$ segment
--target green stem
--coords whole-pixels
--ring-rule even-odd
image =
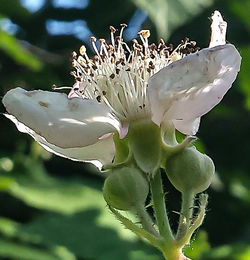
[[[180,215],[179,224],[176,237],[176,240],[179,240],[183,238],[186,234],[190,226],[191,220],[193,213],[194,195],[192,191],[187,191],[182,193],[182,206]]]
[[[144,206],[145,205],[140,204],[138,205],[136,205],[135,209],[137,214],[144,229],[156,236],[156,237],[159,236],[159,235],[153,226],[153,223],[151,218],[147,212]]]
[[[206,207],[208,198],[208,195],[205,194],[201,194],[199,198],[200,208],[198,213],[192,224],[188,230],[185,236],[179,241],[181,245],[182,244],[188,244],[193,234],[198,227],[200,227],[203,222],[205,215],[206,211]]]
[[[152,198],[152,202],[156,219],[156,220],[159,230],[160,235],[165,238],[166,242],[172,242],[174,239],[168,218],[165,203],[165,198],[162,185],[162,183],[161,174],[159,170],[150,180]]]
[[[122,224],[127,228],[133,232],[138,236],[142,238],[146,239],[154,246],[158,248],[159,248],[159,239],[152,234],[145,230],[141,228],[136,225],[130,220],[125,217],[116,210],[114,208],[110,207],[109,208],[111,211]]]
[[[167,250],[162,250],[162,252],[166,260],[190,260],[190,259],[185,257],[182,253],[180,248],[177,248],[174,247],[170,248],[165,249]]]

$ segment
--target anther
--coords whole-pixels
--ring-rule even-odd
[[[159,43],[165,45],[165,43],[163,39],[161,38],[159,41]]]
[[[86,47],[83,45],[82,45],[79,50],[80,54],[83,55],[86,53]]]
[[[113,72],[110,76],[111,79],[114,79],[115,78],[115,74]]]
[[[155,68],[155,65],[153,63],[152,66],[151,64],[149,68],[152,70],[156,69]]]
[[[91,36],[90,39],[91,42],[96,42],[96,38],[93,36]]]
[[[116,36],[115,39],[117,41],[121,41],[121,36]]]
[[[112,26],[109,27],[111,32],[114,33],[116,32],[116,29]]]
[[[192,47],[196,46],[196,42],[195,41],[191,41],[190,43]]]
[[[149,45],[150,50],[153,51],[158,47],[153,43]]]
[[[138,35],[140,35],[144,38],[149,38],[150,36],[150,31],[148,30],[142,30],[138,32]]]
[[[87,73],[88,72],[90,68],[87,66],[85,68],[84,66],[84,71]]]
[[[99,42],[102,44],[106,43],[105,42],[105,39],[101,38],[100,40],[99,38]]]
[[[72,58],[75,59],[77,58],[77,54],[74,50],[72,53]]]
[[[100,104],[101,100],[101,96],[100,95],[96,97],[96,99]]]
[[[92,65],[93,70],[97,70],[97,66],[96,65]]]
[[[126,28],[127,26],[127,24],[123,23],[119,25],[123,28]]]
[[[167,59],[169,56],[169,51],[168,50],[164,50],[164,54]]]
[[[99,57],[96,55],[95,54],[93,58],[92,58],[94,63],[98,62],[99,61]]]

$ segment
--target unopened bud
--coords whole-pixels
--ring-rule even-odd
[[[136,168],[124,167],[125,168],[114,169],[110,174],[105,181],[103,189],[103,195],[108,205],[114,208],[121,210],[131,210],[137,206],[137,205],[144,204],[146,200],[147,196],[149,192],[149,186],[148,182],[146,178],[140,170]]]
[[[195,194],[202,192],[210,186],[215,170],[214,164],[211,158],[206,155],[201,153],[197,151],[195,147],[189,147],[176,154],[172,156],[167,160],[166,165],[166,169],[167,175],[170,181],[176,189],[183,193],[184,192],[191,191]]]

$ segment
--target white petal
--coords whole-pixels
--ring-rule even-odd
[[[226,21],[224,21],[219,11],[215,11],[211,17],[212,22],[211,25],[211,37],[209,46],[210,48],[215,46],[222,45],[226,44],[226,33],[227,25]]]
[[[176,129],[182,133],[186,134],[187,135],[195,135],[197,132],[199,128],[200,121],[200,117],[193,120],[173,120],[174,125]]]
[[[163,116],[169,120],[194,120],[211,110],[215,105],[219,103],[234,81],[240,68],[241,58],[235,47],[230,44],[204,49],[197,53],[188,55],[188,56],[167,66],[150,78],[148,90],[149,99],[151,104],[152,120],[159,125],[163,118]]]
[[[71,148],[88,146],[97,142],[100,137],[106,134],[120,129],[120,123],[111,113],[109,108],[96,102],[95,100],[89,100],[78,98],[68,99],[66,95],[61,93],[44,91],[39,90],[35,91],[26,91],[20,88],[16,88],[9,91],[3,98],[3,104],[5,105],[7,112],[15,117],[20,122],[24,124],[31,129],[38,135],[46,139],[47,142],[63,148]]]
[[[14,116],[7,114],[4,115],[15,123],[17,127],[20,132],[27,133],[30,135],[41,145],[48,151],[60,156],[73,160],[78,161],[83,161],[92,163],[100,169],[101,169],[102,165],[107,164],[112,162],[114,156],[115,150],[113,139],[113,135],[109,135],[109,136],[105,138],[100,140],[94,144],[87,146],[83,147],[69,148],[62,148],[49,143],[41,136],[40,136],[22,123],[17,120]]]

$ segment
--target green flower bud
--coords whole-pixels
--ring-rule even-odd
[[[147,180],[141,171],[137,168],[123,167],[124,168],[114,169],[106,179],[104,184],[103,191],[103,195],[108,205],[112,206],[114,208],[121,210],[131,210],[139,204],[144,204],[146,200],[147,196],[149,192],[149,185]]]
[[[215,168],[212,159],[206,155],[201,153],[197,151],[195,147],[189,147],[174,155],[170,157],[167,161],[166,165],[166,169],[167,175],[170,181],[176,189],[183,193],[192,191],[195,194],[202,192],[207,189],[210,185],[215,171]]]

